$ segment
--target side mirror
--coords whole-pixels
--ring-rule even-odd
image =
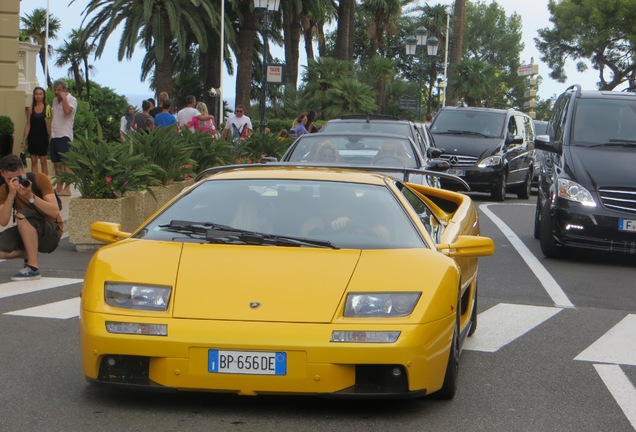
[[[428,162],[425,168],[426,170],[435,171],[445,171],[450,168],[450,163],[447,161],[440,159],[433,159]]]
[[[457,237],[456,242],[449,244],[440,244],[436,245],[438,251],[439,251],[450,257],[476,257],[493,255],[495,251],[493,240],[487,237],[461,235]]]
[[[524,140],[523,136],[519,135],[513,135],[513,136],[509,138],[508,144],[523,144]]]
[[[554,153],[561,153],[561,147],[558,143],[551,141],[550,136],[548,135],[539,135],[535,137],[534,145],[535,143],[535,148],[541,150]]]
[[[278,162],[278,159],[275,157],[265,156],[260,159],[259,162],[265,164],[265,163],[274,162]]]
[[[429,147],[427,150],[427,156],[432,159],[436,159],[440,157],[443,153],[444,151],[445,150],[432,147]]]
[[[89,233],[92,238],[98,241],[109,244],[124,239],[131,237],[131,233],[121,231],[121,224],[105,222],[95,222],[91,224]]]

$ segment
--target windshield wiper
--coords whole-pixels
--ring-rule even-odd
[[[164,228],[171,231],[183,232],[197,234],[204,236],[207,241],[214,243],[247,244],[258,245],[289,246],[298,247],[307,246],[340,249],[328,241],[315,240],[297,237],[286,236],[262,233],[236,228],[225,225],[207,222],[197,222],[178,220],[173,220],[168,224],[160,225],[160,228]]]
[[[447,130],[449,131],[441,132],[435,132],[435,134],[444,134],[465,135],[474,135],[486,137],[491,137],[488,135],[486,135],[482,133],[473,131],[457,130]]]
[[[608,146],[613,147],[636,147],[636,140],[616,139],[610,139],[608,143],[598,144],[590,146],[591,147],[604,147]]]

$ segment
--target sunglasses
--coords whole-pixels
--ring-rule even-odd
[[[236,113],[241,113],[244,111],[242,110],[236,110]]]

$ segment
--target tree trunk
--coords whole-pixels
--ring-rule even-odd
[[[166,91],[170,95],[174,95],[174,88],[172,74],[172,64],[170,52],[170,41],[171,39],[170,32],[165,32],[166,38],[164,42],[164,52],[160,61],[158,57],[156,60],[154,84],[158,92]],[[178,109],[183,107],[174,107]]]
[[[239,10],[243,10],[243,25],[237,33],[237,44],[238,48],[237,65],[237,74],[235,98],[235,105],[244,105],[246,115],[250,115],[250,103],[251,99],[250,95],[252,83],[252,66],[254,55],[254,43],[257,33],[257,17],[251,7],[251,1],[241,0],[238,5]]]
[[[351,28],[353,8],[354,0],[340,0],[338,8],[338,19],[336,39],[334,54],[337,59],[348,61],[352,59],[349,55],[353,37],[353,28]]]
[[[285,72],[285,84],[286,88],[296,89],[297,87],[299,55],[299,42],[302,29],[299,16],[292,10],[286,9],[283,10],[283,25],[285,53],[285,61],[286,65]]]
[[[455,0],[454,11],[454,20],[451,39],[450,41],[449,72],[449,77],[446,91],[447,105],[456,106],[458,103],[458,97],[454,95],[455,87],[453,84],[454,78],[457,73],[457,67],[461,61],[463,50],[464,28],[465,6],[467,0]]]

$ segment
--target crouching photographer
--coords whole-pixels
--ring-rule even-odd
[[[19,157],[15,155],[8,155],[0,159],[0,182],[5,183],[0,186],[0,225],[4,227],[10,224],[13,219],[17,225],[8,228],[0,234],[0,259],[24,258],[24,268],[11,278],[15,281],[40,279],[41,275],[39,269],[38,252],[47,253],[54,251],[57,247],[63,231],[63,224],[60,214],[58,203],[49,177],[42,173],[30,173],[26,177],[24,167]]]

